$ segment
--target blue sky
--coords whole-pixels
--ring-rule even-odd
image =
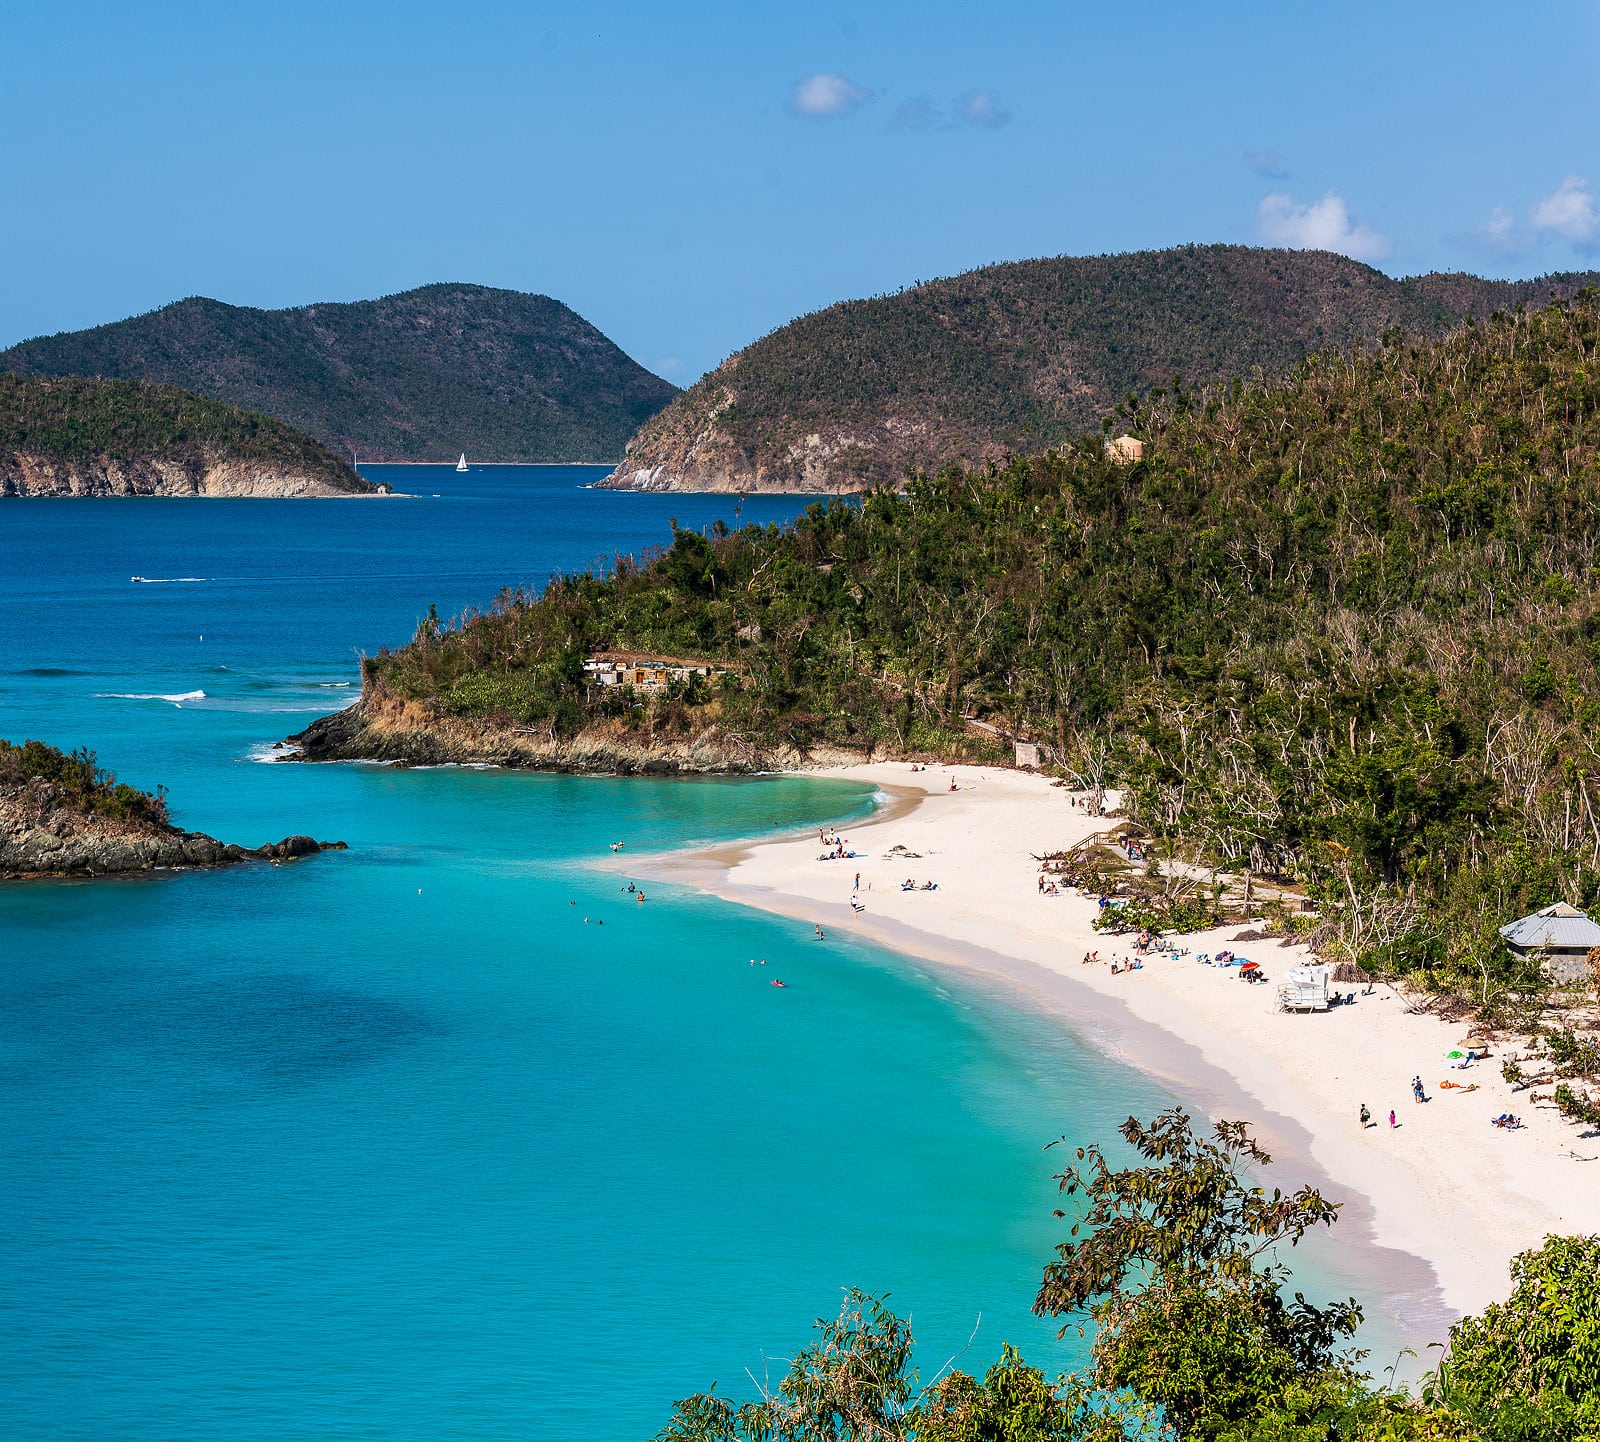
[[[1507,276],[1600,266],[1599,4],[978,4],[584,3],[88,3],[0,0],[0,343],[119,318],[195,293],[262,307],[370,297],[441,279],[545,292],[573,306],[642,362],[681,384],[796,313],[995,261],[1215,241],[1324,245],[1405,274],[1444,268]]]

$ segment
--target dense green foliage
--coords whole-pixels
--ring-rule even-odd
[[[952,472],[813,509],[789,531],[678,532],[669,550],[609,575],[561,578],[536,600],[509,596],[455,628],[425,628],[412,647],[368,661],[368,687],[463,713],[570,732],[600,720],[644,730],[714,718],[759,746],[829,744],[907,754],[981,749],[969,716],[1045,741],[1063,768],[1125,787],[1124,811],[1197,863],[1300,876],[1323,903],[1322,950],[1466,994],[1482,1007],[1511,1006],[1532,974],[1498,947],[1496,925],[1559,897],[1583,905],[1600,896],[1600,697],[1593,683],[1600,646],[1600,314],[1588,300],[1474,324],[1438,343],[1392,333],[1374,350],[1309,358],[1287,378],[1210,397],[1159,391],[1122,420],[1147,443],[1141,463],[1114,465],[1094,438],[978,474]],[[724,659],[740,672],[697,708],[584,687],[583,655],[608,646]]]
[[[119,462],[163,461],[198,467],[213,459],[272,463],[352,492],[369,491],[371,486],[324,446],[282,422],[166,385],[80,378],[40,379],[0,372],[0,460],[9,452],[28,452],[59,462],[80,463],[106,458]]]
[[[1094,1382],[1105,1391],[1127,1391],[1158,1405],[1183,1437],[1213,1438],[1294,1396],[1301,1411],[1314,1411],[1352,1390],[1358,1357],[1341,1352],[1362,1316],[1354,1300],[1318,1307],[1297,1293],[1291,1302],[1282,1294],[1289,1272],[1278,1250],[1337,1220],[1338,1208],[1308,1186],[1287,1195],[1262,1188],[1244,1173],[1271,1164],[1242,1123],[1218,1122],[1212,1140],[1197,1136],[1187,1115],[1176,1108],[1146,1125],[1130,1117],[1121,1135],[1145,1164],[1114,1169],[1098,1145],[1080,1150],[1058,1179],[1065,1195],[1082,1197],[1083,1210],[1043,1277],[1034,1309],[1049,1316],[1083,1317],[1095,1324]]]
[[[870,300],[847,301],[796,320],[750,345],[695,384],[642,430],[629,449],[627,471],[663,464],[689,478],[761,487],[838,491],[898,480],[907,470],[1036,451],[1093,427],[1121,399],[1181,377],[1194,387],[1212,387],[1240,375],[1281,373],[1312,352],[1372,342],[1393,326],[1436,337],[1465,319],[1573,293],[1600,275],[1563,275],[1515,284],[1447,274],[1396,281],[1367,266],[1326,252],[1293,252],[1218,245],[1100,257],[1043,259],[993,266]],[[812,435],[837,451],[822,461]]]
[[[491,460],[539,462],[598,461],[619,456],[632,430],[670,401],[677,388],[646,371],[573,311],[547,297],[466,285],[433,285],[374,301],[263,311],[195,297],[122,322],[22,343],[0,353],[0,369],[38,375],[81,375],[164,382],[276,417],[363,461],[453,459],[460,450]]]
[[[923,1385],[914,1367],[911,1326],[870,1295],[849,1291],[837,1320],[817,1323],[818,1340],[795,1357],[776,1390],[755,1401],[736,1404],[713,1391],[682,1400],[657,1442],[1115,1442],[1138,1435],[1139,1418],[1153,1416],[1153,1409],[1136,1399],[1100,1397],[1080,1379],[1049,1380],[1008,1345],[982,1380],[952,1369]]]
[[[0,786],[18,788],[36,780],[44,783],[69,805],[113,818],[165,826],[169,820],[164,788],[152,794],[117,781],[114,775],[100,768],[92,751],[82,748],[67,754],[43,742],[29,740],[19,746],[0,739]]]
[[[1512,1265],[1513,1292],[1505,1302],[1491,1305],[1479,1316],[1466,1318],[1452,1329],[1448,1359],[1441,1372],[1441,1392],[1455,1407],[1477,1415],[1490,1414],[1514,1397],[1545,1421],[1547,1435],[1600,1434],[1600,1237],[1550,1238],[1542,1249],[1517,1256]],[[1557,1417],[1565,1420],[1565,1427],[1555,1427]]]
[[[1091,1319],[1097,1328],[1090,1369],[1050,1381],[1007,1344],[982,1380],[948,1367],[925,1386],[914,1371],[911,1326],[873,1298],[851,1291],[836,1322],[818,1322],[819,1340],[796,1356],[777,1390],[741,1405],[710,1391],[681,1401],[657,1442],[1228,1442],[1596,1442],[1600,1437],[1600,1237],[1554,1237],[1514,1260],[1512,1297],[1456,1324],[1445,1361],[1417,1396],[1374,1385],[1357,1371],[1360,1355],[1339,1350],[1359,1313],[1353,1302],[1315,1309],[1300,1296],[1286,1302],[1278,1248],[1333,1220],[1339,1209],[1310,1188],[1269,1195],[1241,1173],[1269,1163],[1240,1122],[1218,1122],[1212,1140],[1200,1139],[1176,1110],[1146,1124],[1131,1118],[1121,1130],[1144,1162],[1114,1170],[1098,1147],[1085,1148],[1062,1176],[1063,1189],[1087,1203],[1057,1261],[1047,1267],[1038,1305]]]

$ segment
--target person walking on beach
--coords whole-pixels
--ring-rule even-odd
[[[853,891],[859,891],[861,882],[861,876],[859,871],[855,873],[853,887]]]
[[[1398,1124],[1395,1111],[1392,1108],[1389,1114],[1389,1124],[1392,1130],[1393,1129],[1397,1128]]]
[[[1363,1129],[1369,1128],[1371,1124],[1371,1115],[1367,1106],[1362,1103],[1359,1113],[1359,1118],[1360,1124]]]

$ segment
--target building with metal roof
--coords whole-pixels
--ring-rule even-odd
[[[1519,956],[1541,955],[1552,975],[1559,981],[1579,980],[1586,974],[1586,962],[1590,950],[1600,946],[1600,926],[1582,911],[1565,903],[1558,902],[1500,928],[1500,934],[1510,949]]]

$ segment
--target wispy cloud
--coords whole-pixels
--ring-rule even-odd
[[[1496,254],[1509,256],[1522,253],[1526,248],[1522,235],[1519,231],[1514,213],[1506,207],[1496,205],[1474,235],[1481,246]]]
[[[974,90],[962,95],[957,102],[957,112],[963,121],[984,128],[997,128],[1008,124],[1012,114],[999,106],[991,92],[987,90]]]
[[[1269,147],[1245,153],[1245,161],[1257,175],[1270,180],[1286,180],[1290,174],[1286,161],[1275,149]]]
[[[796,83],[791,95],[790,108],[795,115],[812,118],[824,118],[842,115],[858,109],[869,97],[868,91],[842,75],[820,71]]]
[[[1575,175],[1568,175],[1556,192],[1539,201],[1532,212],[1531,221],[1535,230],[1558,235],[1581,248],[1588,248],[1600,239],[1600,214],[1588,180]]]
[[[940,121],[940,109],[926,96],[917,96],[903,102],[897,107],[894,123],[897,128],[924,131],[934,128]]]
[[[1364,261],[1380,260],[1390,253],[1391,243],[1387,237],[1365,225],[1352,220],[1345,202],[1336,192],[1330,191],[1321,200],[1304,206],[1288,194],[1275,192],[1263,198],[1258,209],[1258,224],[1261,238],[1269,244],[1298,249],[1318,249],[1331,251]]]

